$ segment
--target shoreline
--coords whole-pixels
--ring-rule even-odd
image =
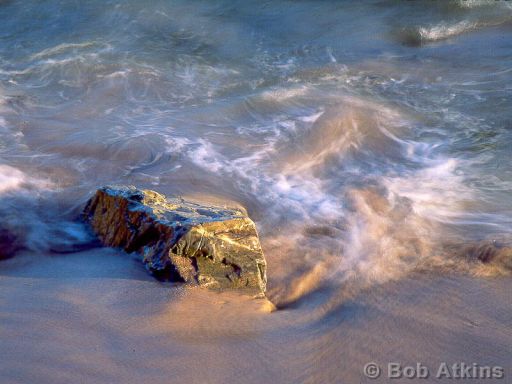
[[[52,383],[78,382],[115,383],[221,382],[241,380],[248,383],[270,380],[274,383],[300,383],[365,382],[361,371],[367,362],[399,362],[405,364],[420,362],[432,368],[444,361],[499,365],[510,368],[512,357],[507,353],[512,342],[510,323],[512,316],[512,299],[507,295],[512,284],[508,278],[477,278],[459,275],[416,274],[366,290],[345,301],[334,300],[337,290],[318,291],[293,307],[269,313],[263,302],[234,293],[218,293],[202,289],[191,289],[155,281],[134,258],[110,249],[97,249],[68,255],[38,255],[25,253],[1,263],[0,280],[1,298],[0,338],[4,344],[0,354],[0,375],[6,383],[25,382]]]

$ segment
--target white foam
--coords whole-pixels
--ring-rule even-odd
[[[32,195],[37,196],[39,192],[46,192],[55,189],[55,185],[51,181],[27,175],[27,174],[16,168],[5,164],[0,164],[0,194],[7,194],[11,196]]]
[[[280,173],[274,173],[265,162],[275,153],[274,141],[260,150],[238,158],[230,159],[218,152],[212,144],[203,139],[192,142],[188,139],[172,140],[175,149],[183,153],[194,163],[207,171],[236,180],[241,180],[246,188],[257,195],[259,200],[275,207],[272,213],[278,216],[288,214],[305,218],[316,215],[325,219],[341,214],[340,205],[324,192],[324,188],[322,182],[311,175],[308,169],[298,173],[296,169],[284,170]]]
[[[30,57],[31,60],[38,60],[46,57],[60,54],[70,50],[74,50],[93,47],[98,44],[94,42],[85,42],[83,43],[64,43],[56,45],[56,46],[45,49],[35,54]]]
[[[441,40],[464,33],[477,28],[479,26],[477,23],[467,21],[463,21],[453,24],[448,24],[444,23],[433,26],[427,27],[419,27],[418,32],[422,40],[427,41],[436,41]]]
[[[300,87],[288,88],[277,88],[269,91],[265,91],[260,95],[263,100],[269,101],[282,102],[294,98],[306,95],[308,91],[308,87],[304,86],[298,86]]]
[[[323,109],[318,112],[311,115],[303,116],[299,117],[299,120],[305,122],[309,123],[313,123],[317,121],[324,113],[325,112]]]
[[[505,1],[493,0],[458,0],[457,2],[460,7],[465,8],[470,8],[468,9],[475,8],[485,6],[494,6],[500,3],[506,2],[506,0]]]
[[[25,184],[27,183],[27,178],[25,174],[19,170],[15,168],[5,165],[0,165],[0,193],[10,192],[21,188]]]
[[[384,178],[384,184],[388,189],[391,199],[395,200],[401,197],[407,197],[412,203],[413,209],[415,213],[430,220],[437,220],[438,222],[451,223],[463,213],[463,207],[464,203],[470,200],[472,196],[471,190],[465,186],[463,175],[457,172],[459,165],[459,160],[452,158],[442,159],[434,160],[432,165],[405,177]]]
[[[53,202],[55,198],[53,196],[55,185],[48,181],[32,177],[18,169],[1,163],[0,168],[0,210],[3,219],[0,226],[16,236],[17,240],[24,248],[39,252],[51,249],[65,251],[79,245],[90,241],[89,234],[82,223],[73,222],[61,217],[61,213],[54,211]]]
[[[217,173],[223,169],[232,168],[228,166],[227,161],[223,156],[214,149],[213,145],[205,140],[201,139],[196,143],[194,150],[190,150],[188,154],[192,161],[198,165],[212,172]]]

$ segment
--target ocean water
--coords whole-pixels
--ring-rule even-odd
[[[21,246],[32,252],[69,252],[89,242],[87,230],[76,220],[81,209],[96,188],[107,184],[132,184],[166,193],[245,207],[257,224],[269,266],[269,297],[277,303],[292,303],[326,284],[342,284],[350,279],[372,284],[395,279],[420,268],[460,269],[469,262],[455,250],[482,240],[508,241],[512,227],[512,2],[504,1],[150,1],[12,1],[0,1],[0,199],[1,225],[17,235]]]

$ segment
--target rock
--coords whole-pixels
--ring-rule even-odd
[[[15,255],[15,254],[21,247],[19,243],[19,239],[9,230],[4,228],[0,228],[0,260],[9,258]]]
[[[266,264],[259,241],[255,225],[252,220],[239,210],[203,206],[176,198],[168,198],[151,190],[139,190],[134,187],[116,187],[101,187],[87,204],[83,214],[104,245],[117,247],[121,247],[128,252],[139,252],[148,270],[158,277],[216,288],[237,288],[263,293],[266,287]]]

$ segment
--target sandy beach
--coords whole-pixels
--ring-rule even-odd
[[[318,292],[292,308],[269,313],[264,301],[229,293],[216,293],[201,289],[191,289],[158,282],[147,275],[140,263],[128,255],[105,248],[69,255],[25,255],[3,262],[0,274],[1,307],[0,328],[0,375],[4,384],[17,383],[223,383],[227,382],[250,383],[347,383],[372,382],[364,377],[362,370],[367,362],[413,364],[420,361],[434,370],[442,362],[455,363],[459,362],[511,366],[512,312],[511,281],[505,278],[479,279],[462,276],[417,275],[371,288],[349,299],[339,300],[335,297],[342,291]],[[421,382],[444,382],[433,378]]]

